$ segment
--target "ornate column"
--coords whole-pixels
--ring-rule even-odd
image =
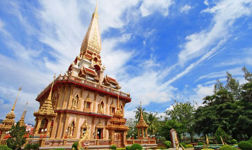
[[[77,136],[77,134],[79,130],[79,118],[81,117],[77,116],[75,127],[73,137],[74,138],[78,137]]]
[[[145,137],[148,137],[147,128],[145,128]]]
[[[42,121],[40,117],[38,117],[38,122],[35,130],[35,134],[38,134],[38,131],[40,127],[41,123],[41,121]]]
[[[58,126],[59,116],[55,117],[55,118],[53,122],[53,127],[51,135],[51,138],[55,138],[56,136],[56,130]]]
[[[59,131],[62,132],[62,138],[63,138],[67,135],[66,131],[68,124],[68,119],[69,117],[67,113],[65,118],[63,130]]]
[[[113,130],[109,131],[111,132],[111,145],[115,144],[114,143],[114,131]]]
[[[57,127],[56,126],[57,129],[56,138],[60,138],[62,134],[62,130],[63,124],[62,125],[63,120],[62,122],[63,118],[63,114],[59,114],[59,123]]]
[[[48,120],[47,126],[46,130],[47,129],[46,135],[49,136],[50,136],[51,128],[52,119],[50,117]]]
[[[145,129],[141,128],[141,137],[144,137],[144,130]]]

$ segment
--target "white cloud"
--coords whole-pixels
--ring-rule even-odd
[[[173,3],[173,1],[171,0],[143,0],[143,1],[140,7],[141,14],[144,18],[145,17],[153,13],[154,12],[158,12],[165,16],[167,16],[169,13],[169,8]]]
[[[251,14],[252,10],[249,6],[252,5],[252,0],[238,0],[234,2],[227,0],[222,0],[213,7],[212,8],[208,8],[202,11],[202,12],[206,13],[210,13],[214,15],[212,21],[211,25],[209,29],[205,29],[197,33],[192,34],[186,37],[187,42],[182,45],[182,51],[178,54],[179,62],[173,66],[180,64],[181,67],[184,67],[185,64],[194,59],[200,57],[199,59],[192,63],[187,66],[183,71],[179,73],[169,80],[167,81],[165,85],[169,85],[178,79],[182,77],[188,73],[199,64],[205,60],[211,58],[231,36],[230,31],[232,28],[234,23],[238,18],[249,15]]]
[[[224,71],[214,72],[209,73],[205,75],[201,76],[196,80],[199,81],[197,80],[208,79],[213,79],[213,78],[217,79],[226,77],[226,73],[228,72],[232,74],[234,76],[242,76],[243,74],[242,70],[239,66],[238,68],[228,69]]]
[[[214,15],[212,23],[212,27],[208,30],[208,29],[203,30],[197,33],[192,34],[186,37],[187,42],[183,45],[183,49],[179,54],[179,60],[181,64],[198,57],[201,56],[208,51],[210,47],[216,45],[220,41],[226,38],[230,35],[230,30],[236,20],[237,19],[243,16],[247,16],[247,15],[251,14],[252,9],[248,5],[252,5],[252,1],[250,0],[238,0],[234,1],[226,0],[222,0],[213,7],[212,8],[208,8],[203,11],[205,13],[209,13]]]
[[[204,0],[204,4],[208,6],[209,4],[208,0]]]
[[[181,6],[180,12],[183,13],[188,13],[190,9],[191,11],[192,7],[191,6],[186,4],[186,6],[185,4],[182,8]]]
[[[132,108],[139,104],[141,100],[144,106],[145,105],[146,105],[153,101],[157,103],[165,102],[171,100],[174,94],[172,93],[176,90],[174,87],[165,85],[161,82],[160,73],[155,71],[151,69],[145,69],[147,70],[143,70],[143,73],[137,76],[130,78],[125,79],[121,82],[123,86],[124,89],[130,93],[133,98],[131,103],[127,105],[128,108]]]
[[[36,17],[34,21],[37,21],[39,25],[39,33],[32,25],[20,9],[19,3],[11,3],[11,8],[9,12],[11,15],[15,16],[25,31],[29,35],[34,34],[39,39],[32,39],[39,41],[49,48],[38,50],[31,49],[14,39],[15,35],[11,35],[4,29],[5,23],[0,19],[0,32],[5,34],[5,44],[15,53],[15,58],[10,58],[0,55],[1,62],[1,78],[6,81],[0,84],[0,92],[3,97],[11,103],[5,105],[12,106],[13,98],[7,96],[21,85],[24,85],[24,92],[23,97],[27,100],[32,100],[31,111],[28,111],[29,121],[33,122],[32,113],[37,110],[38,103],[34,100],[36,95],[51,81],[51,74],[56,73],[64,73],[69,65],[79,53],[80,46],[87,29],[93,11],[95,6],[95,1],[65,1],[55,0],[56,1],[43,0],[39,1],[41,8],[33,8],[31,4],[31,10]],[[133,20],[129,17],[121,17],[126,13],[140,14],[140,10],[134,9],[140,1],[131,0],[127,1],[121,0],[106,0],[98,2],[101,32],[102,34],[112,28],[122,29],[125,24]],[[102,50],[102,58],[103,62],[107,67],[107,74],[114,76],[118,76],[125,73],[125,76],[131,76],[126,71],[126,64],[132,57],[134,53],[134,50],[128,51],[124,49],[118,49],[117,45],[127,41],[130,37],[130,35],[123,35],[125,36],[103,39]],[[151,76],[146,73],[150,70],[145,70],[143,74],[134,78],[127,78],[121,83],[127,86],[127,80],[129,79],[131,84],[128,89],[133,93],[131,94],[141,97],[143,94],[146,99],[145,104],[149,103],[151,99],[148,95],[152,91],[156,96],[161,95],[160,101],[166,100],[169,95],[165,92],[167,91],[164,87],[160,87],[156,79],[158,75],[152,71]],[[136,92],[131,90],[134,86],[134,84],[139,84],[139,82],[146,82],[149,88],[155,88],[155,90],[147,90],[150,92],[148,93],[140,89],[144,86],[138,86]],[[167,16],[169,4],[165,4],[160,12]],[[17,111],[22,112],[23,104],[17,104]],[[148,9],[148,14],[153,13],[157,10],[155,9]],[[148,77],[146,81],[141,78]],[[163,3],[166,1],[161,1],[158,3]],[[36,59],[40,56],[40,60]],[[28,90],[32,93],[27,93]],[[0,107],[3,108],[5,104]]]

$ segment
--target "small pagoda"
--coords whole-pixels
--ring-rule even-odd
[[[18,96],[21,90],[21,88],[19,88],[19,92],[18,93],[15,101],[11,110],[6,116],[6,118],[5,118],[0,126],[1,135],[0,140],[0,144],[5,144],[6,136],[7,134],[8,136],[8,132],[15,123],[15,114],[14,112],[15,108],[18,98]]]
[[[136,127],[138,131],[138,139],[148,138],[148,133],[147,132],[148,126],[145,121],[143,117],[143,114],[142,107],[140,104],[140,116],[138,124],[137,123]]]
[[[113,145],[117,145],[119,147],[123,147],[127,145],[127,140],[126,138],[127,132],[129,128],[125,125],[126,121],[125,117],[124,119],[124,114],[122,110],[119,106],[119,96],[118,98],[117,105],[117,109],[115,113],[111,119],[109,121],[109,125],[108,123],[107,128],[109,131],[109,139],[111,140],[111,144]]]
[[[34,136],[39,136],[41,137],[42,135],[46,137],[49,136],[50,131],[51,133],[51,128],[53,121],[54,117],[55,119],[56,113],[54,111],[52,104],[52,93],[55,77],[54,75],[54,79],[51,85],[51,88],[48,96],[47,99],[46,98],[43,104],[42,104],[37,112],[34,112],[34,116],[36,117],[36,123],[37,123],[35,127],[35,132]]]

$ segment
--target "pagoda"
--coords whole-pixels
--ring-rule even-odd
[[[125,124],[126,120],[123,118],[124,114],[124,108],[127,103],[131,102],[131,98],[129,94],[120,91],[121,88],[117,80],[108,75],[104,75],[105,67],[102,63],[102,60],[100,55],[102,48],[101,43],[101,39],[98,22],[98,9],[97,5],[93,14],[87,31],[81,46],[79,54],[70,65],[64,75],[60,75],[53,80],[36,98],[40,105],[39,110],[33,114],[36,117],[35,132],[32,138],[28,139],[29,143],[39,143],[44,149],[63,148],[70,148],[74,142],[78,142],[81,138],[86,137],[79,143],[83,146],[96,149],[107,148],[114,144],[118,147],[122,147],[125,146],[127,141],[126,136],[128,128]]]
[[[6,140],[6,137],[4,136],[8,135],[8,133],[11,128],[15,123],[15,114],[14,112],[15,108],[18,98],[18,96],[21,90],[21,88],[19,88],[19,92],[18,93],[15,101],[11,110],[6,116],[6,117],[3,121],[1,125],[0,123],[0,129],[1,135],[0,140],[0,144],[5,144]]]
[[[148,126],[145,121],[143,117],[143,114],[142,107],[140,104],[140,116],[139,121],[136,126],[136,127],[138,131],[138,139],[147,138],[148,138],[148,133],[147,132]]]

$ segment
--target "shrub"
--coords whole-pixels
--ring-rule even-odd
[[[127,150],[131,150],[131,146],[126,146],[125,149]]]
[[[56,150],[66,150],[63,148],[55,148],[57,149],[53,149]]]
[[[229,145],[225,145],[223,146],[218,150],[237,150],[237,149]]]
[[[251,143],[252,143],[252,135],[248,141]]]
[[[170,148],[171,146],[171,141],[165,141],[164,143],[167,148]]]
[[[77,150],[78,150],[78,142],[74,142],[72,146],[72,149]]]
[[[0,150],[11,150],[11,148],[10,148],[6,145],[0,145]]]
[[[213,150],[215,149],[205,148],[203,149],[200,150]]]
[[[26,144],[24,148],[24,150],[38,150],[39,148],[39,144],[35,143],[37,144]]]
[[[39,150],[39,144],[37,143],[33,144],[31,144],[31,148],[34,150]]]
[[[131,150],[142,150],[142,146],[139,144],[133,144],[130,149]]]
[[[233,139],[229,142],[232,144],[237,144],[238,143],[236,139]]]
[[[198,145],[204,145],[204,143],[202,142],[198,142]]]
[[[117,147],[115,145],[111,145],[110,148],[110,149],[115,150],[116,150]]]
[[[29,143],[25,145],[24,150],[31,150],[32,149],[31,144],[29,144]]]
[[[238,147],[242,150],[252,150],[252,143],[251,143],[248,141],[241,141],[238,145]]]
[[[193,145],[191,144],[187,144],[185,148],[193,148]]]

